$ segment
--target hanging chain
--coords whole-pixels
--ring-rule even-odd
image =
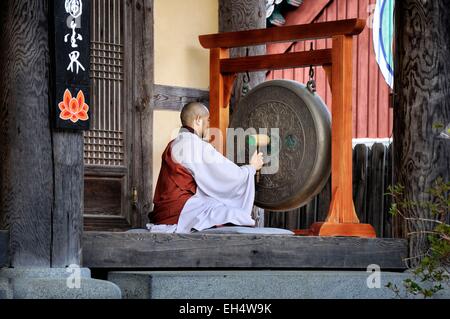
[[[243,79],[243,83],[241,95],[244,96],[248,93],[250,89],[250,84],[249,86],[250,81],[251,81],[249,72],[248,71],[244,74]],[[246,55],[248,58],[249,54],[249,48],[246,48]]]
[[[250,89],[250,85],[249,84],[251,80],[250,77],[248,70],[244,75],[243,78],[242,95],[243,96],[244,96],[248,93]]]
[[[307,88],[311,93],[315,93],[316,91],[316,83],[314,78],[315,76],[314,68],[313,65],[310,65],[309,74],[309,80],[307,83]],[[313,51],[313,42],[311,42],[310,45],[310,51]]]

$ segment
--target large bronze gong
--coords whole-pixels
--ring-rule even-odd
[[[247,129],[254,128],[260,133],[260,129],[266,129],[279,128],[278,137],[272,136],[271,143],[276,143],[278,152],[278,169],[276,173],[268,174],[261,174],[257,182],[255,204],[259,207],[275,211],[284,211],[297,208],[306,204],[323,189],[330,175],[331,167],[331,116],[325,104],[318,95],[309,91],[304,85],[294,81],[282,80],[275,80],[262,83],[249,92],[238,104],[232,117],[230,127]],[[273,145],[266,150],[273,152]],[[248,152],[248,145],[246,145],[246,152]]]

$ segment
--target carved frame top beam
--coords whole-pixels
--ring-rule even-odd
[[[299,67],[306,67],[311,65],[318,66],[327,65],[332,63],[332,49],[322,49],[310,51],[288,53],[260,56],[255,56],[236,58],[221,59],[220,64],[221,73],[237,73],[246,71],[250,72],[262,70],[270,70]]]
[[[300,25],[288,26],[265,29],[259,29],[244,31],[231,32],[203,35],[199,36],[199,40],[202,46],[209,49],[214,48],[228,48],[248,46],[259,45],[268,43],[315,39],[328,38],[339,35],[357,35],[363,31],[367,21],[363,19],[348,19],[344,20]]]

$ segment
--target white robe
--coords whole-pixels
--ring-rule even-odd
[[[244,226],[255,226],[255,221],[251,217],[255,194],[254,176],[256,172],[251,165],[238,166],[214,149],[212,145],[206,142],[196,135],[188,132],[181,132],[172,144],[172,159],[190,171],[197,185],[197,193],[187,201],[181,212],[176,229],[168,227],[168,232],[189,233],[196,230],[200,231],[218,225],[229,223]]]

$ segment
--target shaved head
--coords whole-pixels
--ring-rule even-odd
[[[201,103],[197,102],[192,102],[187,104],[186,104],[183,108],[180,115],[181,122],[183,126],[188,126],[192,127],[193,126],[193,122],[199,117],[204,117],[209,116],[209,111],[206,106]]]

